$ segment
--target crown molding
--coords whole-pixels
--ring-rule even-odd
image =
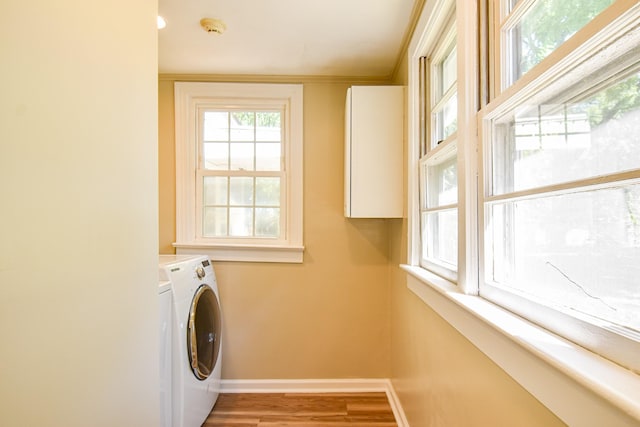
[[[336,76],[314,75],[247,75],[225,74],[221,75],[215,74],[183,74],[162,73],[158,74],[158,81],[186,81],[209,82],[231,82],[254,83],[335,83],[362,84],[389,84],[393,76]]]

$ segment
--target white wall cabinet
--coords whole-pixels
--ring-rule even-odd
[[[399,218],[403,216],[403,138],[404,92],[403,86],[353,86],[347,91],[345,114],[345,185],[344,216],[352,218]]]

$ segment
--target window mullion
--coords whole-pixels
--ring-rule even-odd
[[[501,11],[501,22],[500,26],[503,31],[510,31],[516,26],[537,0],[520,0],[515,4],[514,8],[510,10],[507,4],[508,0],[493,0],[502,4],[498,6]]]
[[[624,185],[633,184],[640,181],[640,170],[632,170],[596,177],[588,178],[530,189],[520,191],[516,191],[498,195],[488,196],[484,199],[487,204],[491,204],[506,201],[517,201],[526,200],[543,196],[544,197],[560,196],[565,194],[592,191],[608,188],[612,188]]]
[[[457,94],[457,84],[455,81],[448,90],[437,100],[434,103],[431,110],[432,114],[435,114],[441,111],[450,99]]]
[[[458,203],[454,203],[456,204],[450,204],[440,205],[433,207],[429,208],[429,207],[422,209],[422,212],[434,212],[450,210],[455,209],[458,207]]]

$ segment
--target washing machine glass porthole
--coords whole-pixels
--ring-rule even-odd
[[[215,366],[217,360],[220,347],[220,338],[221,328],[219,303],[215,294],[210,286],[206,285],[201,285],[196,292],[191,305],[190,310],[187,332],[187,341],[190,365],[195,377],[201,380],[205,380],[212,372]]]

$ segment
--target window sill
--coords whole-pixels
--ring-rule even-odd
[[[231,245],[192,243],[173,243],[177,254],[201,254],[208,255],[214,261],[264,262],[277,263],[303,263],[304,246],[285,246]]]
[[[569,425],[592,426],[637,425],[640,420],[640,376],[523,319],[477,296],[463,294],[451,283],[419,267],[406,265],[400,265],[407,273],[407,287],[433,309],[542,403]]]

